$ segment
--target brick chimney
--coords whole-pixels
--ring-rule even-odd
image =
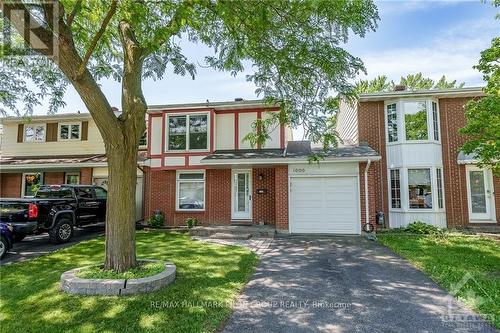
[[[406,86],[404,85],[397,85],[394,87],[394,91],[406,91]]]

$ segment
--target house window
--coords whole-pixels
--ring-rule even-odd
[[[439,141],[439,124],[438,117],[437,104],[436,102],[432,102],[432,110],[433,128],[434,140],[437,141]]]
[[[404,102],[404,117],[406,136],[406,140],[410,141],[413,140],[428,140],[427,111],[426,102],[418,102]]]
[[[41,142],[45,141],[45,125],[41,124],[42,125],[25,125],[25,141],[28,142]]]
[[[80,183],[80,177],[79,173],[67,173],[65,176],[65,184],[67,184],[76,185]]]
[[[205,150],[208,146],[208,117],[207,113],[202,115],[194,115],[172,116],[168,116],[168,150]]]
[[[397,124],[397,114],[396,103],[392,104],[387,105],[387,119],[388,137],[388,141],[390,142],[394,142],[398,141]]]
[[[394,208],[401,208],[401,202],[400,181],[400,170],[396,169],[392,169],[394,170],[390,170],[391,193],[391,207]]]
[[[197,210],[199,211],[204,210],[205,192],[205,172],[177,172],[177,199],[176,206],[177,210]]]
[[[436,169],[437,191],[437,194],[438,208],[442,209],[443,207],[444,209],[443,192],[443,184],[442,173],[442,169],[438,168],[439,169]]]
[[[26,173],[24,174],[23,175],[23,196],[34,196],[42,184],[43,177],[43,173]]]
[[[410,209],[432,209],[432,201],[431,180],[431,176],[430,169],[408,169],[408,183],[409,205]]]
[[[81,136],[81,124],[79,123],[75,123],[71,124],[60,124],[59,129],[59,140],[80,140]]]

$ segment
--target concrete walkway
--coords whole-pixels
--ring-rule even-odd
[[[224,330],[225,333],[258,332],[407,332],[497,332],[496,330],[449,295],[425,275],[381,245],[359,237],[291,237],[274,239],[269,249],[261,254],[261,262],[241,296]]]
[[[248,248],[255,253],[260,256],[266,252],[272,243],[273,239],[271,238],[255,238],[253,237],[249,239],[244,240],[232,239],[219,239],[207,237],[202,237],[194,236],[192,238],[200,241],[226,245],[231,245],[240,246]]]

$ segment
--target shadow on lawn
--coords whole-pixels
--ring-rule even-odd
[[[29,262],[10,265],[0,268],[1,280],[1,308],[2,331],[17,332],[27,331],[46,332],[74,331],[91,332],[106,330],[124,332],[151,331],[184,332],[213,331],[231,314],[230,303],[245,283],[257,263],[257,257],[249,251],[241,248],[208,244],[190,240],[188,236],[168,234],[146,233],[137,233],[137,252],[139,258],[154,258],[174,262],[177,267],[177,274],[175,283],[155,293],[126,297],[83,296],[69,295],[59,291],[59,280],[61,273],[72,268],[103,262],[103,238],[85,242],[75,246]],[[203,306],[207,302],[218,302],[224,305],[211,307]]]

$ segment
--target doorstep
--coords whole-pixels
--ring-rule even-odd
[[[216,234],[245,235],[250,234],[252,238],[274,238],[276,231],[275,227],[271,225],[214,225],[210,226],[203,226],[195,227],[189,230],[189,234],[192,236],[209,237],[212,235]]]

